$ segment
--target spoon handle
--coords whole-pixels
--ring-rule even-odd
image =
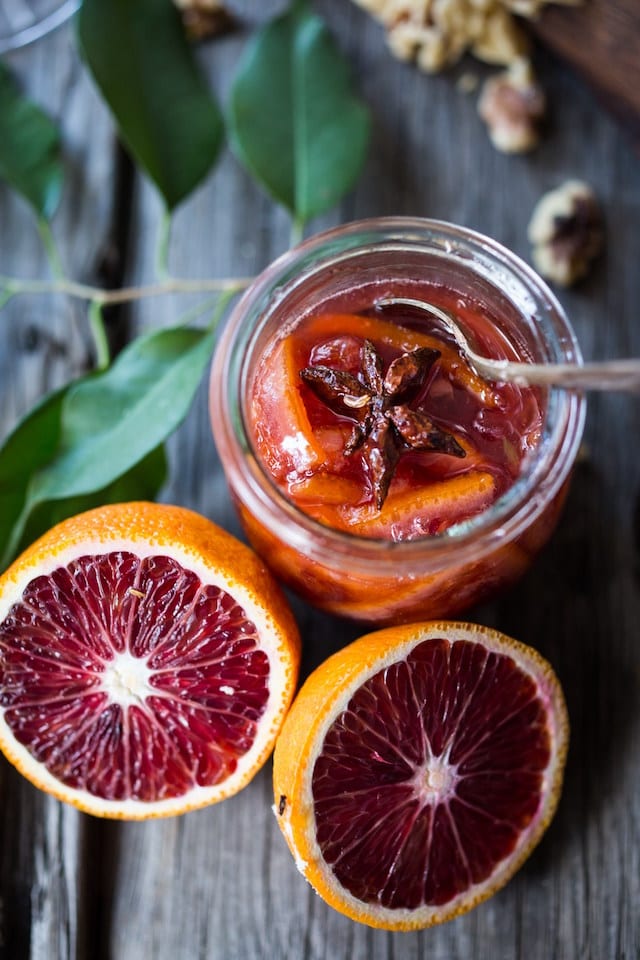
[[[532,364],[486,358],[472,350],[464,334],[453,317],[448,312],[425,301],[401,297],[386,297],[375,302],[378,309],[401,306],[414,308],[432,315],[455,340],[463,354],[480,377],[494,381],[511,382],[521,386],[536,385],[558,386],[567,389],[635,392],[640,390],[640,359],[623,359],[583,364]]]
[[[472,353],[469,358],[479,374],[489,379],[515,383],[519,385],[545,385],[580,390],[623,391],[628,392],[640,391],[640,359],[623,359],[601,362],[587,363],[583,365],[571,364],[531,364],[506,361],[492,361]]]

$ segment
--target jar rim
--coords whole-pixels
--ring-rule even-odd
[[[545,320],[557,355],[549,359],[582,364],[582,357],[575,334],[559,302],[541,278],[515,254],[496,241],[470,229],[443,221],[411,217],[384,217],[355,221],[314,235],[275,259],[250,285],[229,316],[215,352],[211,374],[212,426],[219,451],[231,456],[224,464],[233,490],[241,502],[280,541],[311,558],[326,562],[329,549],[332,564],[341,559],[371,573],[391,559],[395,567],[406,565],[412,573],[428,573],[465,560],[510,541],[526,530],[561,488],[573,464],[582,435],[586,406],[583,394],[552,388],[548,394],[543,434],[529,463],[505,492],[477,516],[453,525],[441,534],[400,541],[372,538],[326,526],[297,507],[279,488],[262,465],[251,441],[244,405],[252,342],[276,308],[313,275],[335,266],[350,255],[381,248],[383,244],[409,244],[413,249],[433,252],[426,244],[435,242],[452,263],[461,258],[469,268],[498,269],[529,297],[535,323]]]

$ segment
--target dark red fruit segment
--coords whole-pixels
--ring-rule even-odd
[[[329,729],[313,770],[312,784],[318,844],[339,882],[357,899],[395,909],[444,905],[474,884],[487,879],[499,863],[513,851],[521,831],[531,823],[541,804],[544,774],[550,759],[550,740],[545,708],[536,683],[510,656],[491,651],[478,642],[431,639],[418,643],[407,657],[378,672],[355,692],[347,707]]]
[[[167,556],[140,558],[123,551],[97,556],[84,556],[48,575],[33,579],[0,626],[0,706],[15,737],[61,782],[108,800],[156,801],[182,795],[194,787],[216,785],[234,771],[239,758],[249,750],[268,700],[269,662],[259,645],[256,628],[236,601],[221,588],[202,584],[197,576]]]

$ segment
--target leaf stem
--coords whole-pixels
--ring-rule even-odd
[[[98,370],[105,370],[110,365],[110,350],[104,322],[103,311],[103,304],[97,300],[92,300],[89,305],[88,317],[89,315],[90,326],[96,350],[96,365]]]
[[[168,259],[172,220],[171,212],[166,208],[163,213],[159,228],[155,256],[155,268],[156,276],[161,280],[167,280],[169,277]]]
[[[40,216],[37,221],[38,229],[45,252],[53,275],[58,281],[64,279],[64,273],[61,261],[53,235],[48,221]]]
[[[221,320],[229,303],[238,291],[236,290],[225,290],[219,297],[212,314],[211,322],[209,328],[213,331],[215,331]]]
[[[254,278],[195,279],[185,278],[169,278],[154,284],[109,290],[61,278],[53,281],[25,280],[0,276],[0,284],[9,296],[26,293],[37,294],[62,294],[79,299],[97,302],[103,306],[130,302],[152,297],[178,293],[211,293],[238,292],[246,288]]]
[[[0,290],[0,310],[4,307],[9,300],[14,296],[14,292],[7,288],[3,288],[5,289]]]
[[[219,301],[219,294],[198,303],[192,308],[178,318],[176,322],[178,326],[187,326],[198,319],[203,314],[215,310]]]
[[[213,333],[219,324],[229,303],[241,290],[234,288],[229,288],[216,296],[208,299],[198,304],[181,316],[178,322],[178,326],[187,326],[199,318],[202,314],[210,312],[211,318],[206,327]]]
[[[290,235],[290,246],[295,247],[302,241],[304,233],[305,221],[298,217],[294,217],[292,221]]]

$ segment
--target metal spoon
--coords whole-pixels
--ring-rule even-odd
[[[377,300],[374,307],[381,309],[397,306],[409,306],[429,313],[437,318],[447,332],[451,334],[472,368],[480,377],[493,381],[511,382],[520,386],[543,385],[589,390],[640,391],[640,359],[625,359],[579,364],[539,364],[490,359],[475,352],[470,346],[464,334],[450,314],[427,302],[410,298],[390,297]]]

